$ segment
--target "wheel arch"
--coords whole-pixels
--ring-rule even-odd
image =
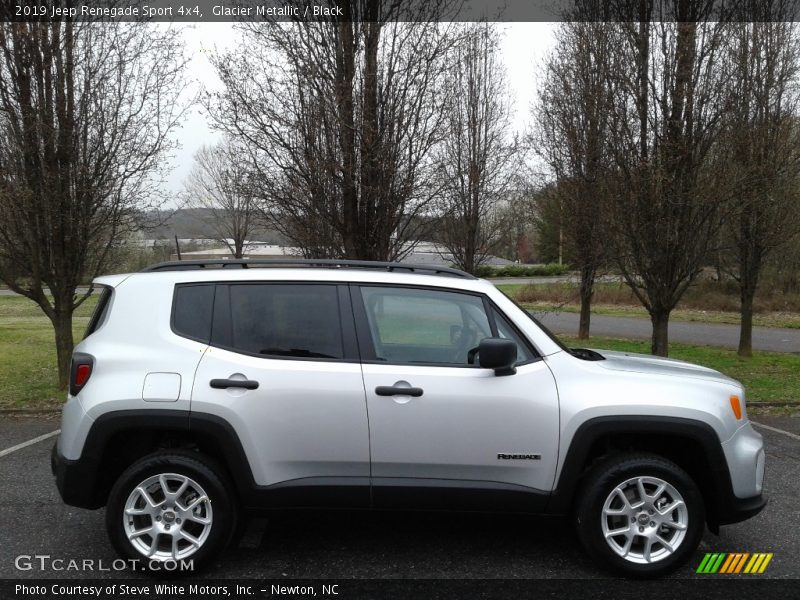
[[[112,411],[99,416],[92,425],[85,442],[80,458],[69,463],[80,465],[82,473],[80,485],[75,485],[69,499],[69,504],[86,508],[98,508],[105,505],[111,488],[121,473],[137,460],[156,450],[165,449],[190,449],[199,451],[221,463],[233,483],[239,500],[244,500],[255,486],[250,466],[240,440],[232,426],[226,420],[214,415],[178,410],[145,409],[135,410]]]
[[[719,438],[713,428],[709,424],[693,419],[644,415],[598,417],[588,420],[579,426],[572,438],[548,505],[548,513],[567,514],[572,511],[576,493],[586,474],[597,460],[615,453],[630,451],[645,451],[657,454],[674,462],[688,473],[699,487],[706,507],[706,515],[709,526],[713,529],[724,523],[727,506],[734,496],[728,467]]]

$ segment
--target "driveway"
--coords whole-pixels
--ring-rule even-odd
[[[318,579],[442,579],[451,580],[480,579],[553,579],[558,586],[569,586],[570,581],[608,577],[588,560],[567,523],[561,519],[508,515],[396,513],[335,513],[299,513],[252,521],[240,545],[227,552],[207,573],[189,578],[194,582],[199,578]],[[55,578],[86,579],[132,577],[141,582],[152,581],[137,572],[77,571],[67,573],[37,567],[20,571],[15,565],[20,555],[81,560],[89,559],[110,565],[116,557],[104,533],[104,510],[88,511],[62,505],[48,465],[52,438],[0,457],[0,518],[0,578],[38,580]],[[698,575],[694,572],[706,552],[774,552],[774,558],[761,578],[800,578],[800,538],[797,534],[800,458],[800,419],[771,420],[762,418],[772,429],[758,428],[765,438],[767,452],[766,493],[771,500],[766,509],[749,521],[723,528],[720,537],[707,531],[695,556],[673,577],[695,585],[716,581],[722,586],[727,578]],[[0,418],[0,451],[57,428],[58,420]],[[621,581],[631,597],[652,598],[652,582]],[[462,595],[448,597],[482,597],[465,588]],[[730,590],[730,597],[740,597],[741,587]],[[790,427],[795,435],[779,432]],[[408,592],[393,597],[413,597]],[[673,592],[662,597],[677,597]]]

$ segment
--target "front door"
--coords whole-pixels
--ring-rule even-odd
[[[483,295],[439,289],[392,286],[353,286],[352,292],[361,349],[370,428],[373,498],[377,505],[421,504],[425,507],[504,508],[496,504],[497,498],[507,498],[515,509],[535,511],[543,506],[553,482],[557,458],[558,436],[558,399],[555,383],[550,370],[534,349],[498,310]],[[497,377],[493,370],[477,367],[476,349],[482,338],[499,337],[514,339],[518,345],[518,365],[515,375]]]

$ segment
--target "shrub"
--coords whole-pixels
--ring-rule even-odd
[[[569,265],[561,265],[554,263],[541,265],[527,265],[513,264],[500,267],[495,267],[487,265],[482,265],[476,269],[475,275],[479,277],[535,277],[564,275],[570,271]]]

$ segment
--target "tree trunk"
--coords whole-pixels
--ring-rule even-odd
[[[593,287],[595,276],[595,271],[593,267],[589,266],[584,266],[581,270],[580,295],[580,314],[578,338],[584,340],[589,338],[590,334],[591,302],[593,295]]]
[[[651,352],[653,355],[666,357],[668,356],[669,346],[668,325],[671,310],[661,309],[655,309],[650,311],[652,327]]]
[[[51,319],[53,324],[57,354],[58,374],[59,389],[65,390],[69,382],[69,373],[74,345],[73,334],[73,320],[71,310],[62,309],[54,311]]]
[[[338,24],[339,38],[339,46],[337,52],[335,81],[336,85],[336,100],[338,116],[339,142],[342,154],[341,163],[343,218],[344,225],[343,240],[345,258],[362,258],[358,230],[359,216],[355,174],[357,166],[355,147],[355,118],[353,94],[353,85],[355,65],[355,47],[354,30],[355,24],[347,21],[352,17],[350,10],[350,3],[345,2],[343,7],[346,14],[343,20]]]
[[[755,286],[746,285],[743,278],[741,286],[740,336],[738,348],[738,355],[742,357],[752,357],[752,330],[753,308],[753,302],[755,294]]]

